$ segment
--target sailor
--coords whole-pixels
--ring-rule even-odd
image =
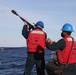
[[[57,50],[57,61],[61,64],[65,64],[63,65],[67,64],[67,66],[64,71],[62,75],[76,75],[76,41],[74,41],[73,37],[71,35],[72,32],[74,32],[72,25],[68,23],[64,24],[61,30],[62,30],[61,37],[62,37],[58,42],[54,42],[53,44],[53,42],[49,37],[46,42],[46,47],[50,50],[55,51],[53,50]],[[51,73],[51,71],[49,72]],[[68,60],[68,61],[67,62],[67,60]],[[53,74],[51,74],[51,75],[52,75]]]
[[[27,54],[28,54],[25,66],[25,70],[24,75],[30,75],[31,73],[31,71],[34,66],[35,65],[36,65],[37,75],[45,75],[45,62],[44,55],[45,43],[47,35],[46,34],[43,30],[44,26],[44,23],[41,21],[39,21],[35,24],[35,28],[31,30],[28,29],[29,24],[28,26],[26,22],[24,22],[25,25],[23,27],[22,34],[25,38],[27,41]]]

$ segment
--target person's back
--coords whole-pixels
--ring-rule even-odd
[[[30,31],[27,41],[28,43],[27,44],[28,52],[43,52],[45,47],[45,35],[44,31],[38,28],[33,29],[35,30]]]

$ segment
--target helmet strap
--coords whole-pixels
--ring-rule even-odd
[[[41,28],[42,30],[42,27],[38,25],[37,27]]]

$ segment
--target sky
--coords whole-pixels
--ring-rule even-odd
[[[65,23],[69,23],[73,26],[74,32],[73,31],[72,35],[76,41],[76,0],[0,0],[0,47],[19,47],[26,46],[26,42],[24,37],[22,35],[22,29],[24,24],[22,20],[17,16],[12,13],[11,14],[11,10],[14,10],[21,16],[25,19],[32,24],[37,22],[38,21],[43,21],[44,25],[44,29],[43,30],[47,33],[47,37],[53,39],[51,40],[58,41],[60,38],[61,40],[61,31],[62,27]]]

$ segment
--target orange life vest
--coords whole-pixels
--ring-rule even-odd
[[[45,32],[41,30],[37,29],[30,31],[29,36],[28,34],[27,44],[28,52],[43,52],[43,51],[45,47]]]
[[[69,36],[62,39],[66,42],[66,46],[65,49],[61,51],[62,50],[57,50],[57,54],[58,60],[61,64],[66,64],[67,63],[67,59],[68,61],[68,64],[76,63],[76,41],[74,41],[73,45],[70,55],[70,57],[69,54],[72,44],[72,38]],[[68,58],[69,55],[69,61]]]

